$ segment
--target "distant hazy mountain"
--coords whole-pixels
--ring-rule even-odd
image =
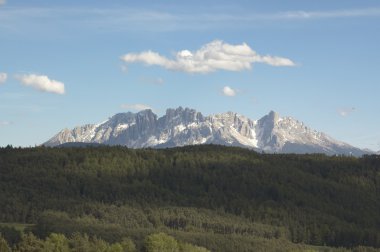
[[[336,140],[321,132],[316,131],[306,126],[301,122],[290,117],[280,117],[277,113],[272,111],[267,115],[258,120],[252,120],[242,115],[231,112],[220,114],[205,116],[193,109],[179,107],[175,109],[167,109],[166,114],[159,118],[150,110],[146,110],[135,113],[120,113],[99,124],[89,124],[71,129],[65,129],[43,144],[47,146],[56,146],[66,143],[94,143],[112,145],[122,145],[133,148],[154,147],[158,148],[200,144],[218,144],[245,147],[272,153],[323,153],[331,155],[340,154],[360,156],[369,152]]]

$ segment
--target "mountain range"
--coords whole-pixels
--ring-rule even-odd
[[[149,109],[135,113],[129,112],[116,114],[104,122],[97,124],[90,124],[63,130],[42,145],[49,146],[59,146],[63,144],[89,143],[93,144],[120,145],[132,148],[144,148],[148,147],[161,148],[203,144],[216,144],[245,147],[269,153],[322,153],[330,155],[339,155],[337,154],[360,156],[371,152],[360,149],[343,142],[334,139],[326,134],[312,129],[292,117],[280,117],[278,113],[272,111],[258,120],[253,120],[237,113],[231,112],[205,116],[193,109],[179,107],[175,109],[167,109],[165,115],[159,117]]]

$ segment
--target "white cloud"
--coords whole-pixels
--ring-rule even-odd
[[[13,124],[11,122],[7,121],[0,121],[0,127],[3,126],[7,126]]]
[[[237,95],[235,94],[237,93],[236,90],[235,90],[228,86],[225,86],[222,91],[223,93],[223,95],[232,97]]]
[[[91,29],[102,34],[112,32],[140,31],[149,32],[188,31],[222,31],[231,29],[243,32],[245,27],[259,26],[266,23],[279,22],[302,22],[309,20],[348,18],[355,19],[364,17],[380,17],[380,8],[375,6],[366,8],[317,10],[291,10],[276,12],[256,12],[246,8],[237,7],[233,8],[229,5],[219,5],[208,8],[206,13],[202,8],[190,9],[182,8],[178,9],[161,1],[159,4],[160,8],[134,8],[130,6],[106,8],[70,7],[37,7],[33,6],[13,8],[4,8],[0,16],[0,28],[6,28],[2,31],[14,32],[22,30],[25,36],[62,36],[62,29],[57,29],[57,24],[70,27],[79,31],[83,29]]]
[[[141,82],[145,84],[162,85],[164,84],[164,79],[160,77],[156,77],[142,76],[140,79]]]
[[[0,84],[2,84],[6,82],[7,78],[7,73],[0,73]]]
[[[356,108],[352,107],[350,108],[344,108],[338,109],[338,114],[343,117],[347,117],[348,116],[352,113],[356,111]]]
[[[227,44],[220,40],[215,40],[201,47],[199,50],[192,52],[188,50],[184,50],[177,52],[174,59],[169,59],[153,51],[146,51],[139,53],[128,53],[121,57],[124,62],[129,63],[141,62],[147,65],[154,65],[163,67],[169,70],[181,71],[191,73],[206,73],[219,70],[234,71],[239,71],[251,69],[253,63],[263,63],[274,66],[295,66],[295,63],[290,59],[274,56],[262,56],[258,54],[245,43],[238,45]]]
[[[137,111],[145,110],[150,109],[153,111],[153,110],[150,106],[143,104],[123,104],[122,103],[121,108],[126,109]]]
[[[360,17],[364,17],[379,16],[380,14],[380,9],[378,8],[367,8],[363,9],[352,9],[342,10],[320,11],[294,11],[290,12],[280,13],[273,15],[273,18],[284,19],[315,19],[338,18]]]
[[[20,75],[16,76],[16,80],[17,78],[23,85],[32,87],[38,90],[45,92],[47,92],[59,94],[64,94],[65,90],[64,83],[55,80],[51,80],[48,76],[42,75],[28,74],[30,75]]]
[[[0,5],[2,5],[6,3],[6,0],[0,0]]]

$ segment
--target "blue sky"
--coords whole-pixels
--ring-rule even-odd
[[[102,121],[116,113],[150,107],[159,115],[164,114],[166,109],[180,106],[194,108],[206,115],[221,112],[234,111],[256,120],[273,109],[283,116],[295,117],[310,127],[326,133],[337,139],[364,148],[380,150],[380,73],[380,3],[376,1],[323,0],[319,1],[153,1],[26,1],[0,0],[0,145],[31,146],[41,144],[63,128]]]

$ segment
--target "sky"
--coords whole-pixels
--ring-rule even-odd
[[[261,1],[247,0],[227,1],[223,0],[165,1],[88,0],[76,1],[0,0],[0,146],[33,146],[41,144],[63,129],[85,124],[102,122],[116,113],[150,108],[161,117],[167,108],[186,107],[195,109],[205,115],[232,111],[257,120],[273,110],[283,116],[292,116],[308,126],[357,147],[380,150],[380,1],[320,0],[275,0]]]

